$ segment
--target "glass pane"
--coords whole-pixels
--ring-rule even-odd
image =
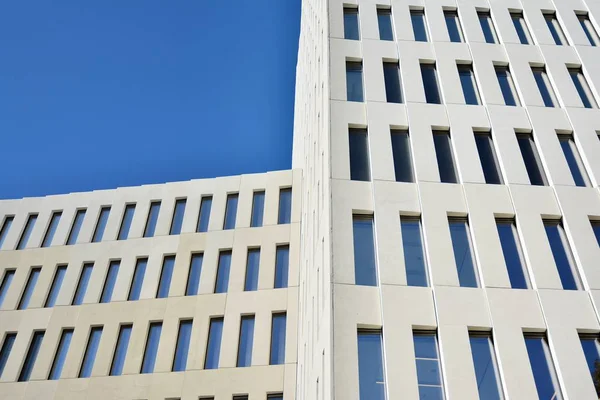
[[[591,108],[595,107],[595,101],[593,105],[592,103],[593,99],[588,85],[583,74],[580,70],[576,69],[569,69],[570,74],[573,82],[577,90],[581,100],[585,108]]]
[[[92,242],[98,242],[102,241],[103,236],[109,216],[111,207],[102,207],[100,211],[99,217],[96,226],[93,237]]]
[[[443,400],[444,398],[443,392],[441,386],[419,386],[419,400]]]
[[[346,62],[346,73],[347,95],[347,101],[364,102],[363,93],[362,66],[362,62]]]
[[[366,181],[370,181],[370,168],[369,151],[367,129],[350,129],[349,131],[350,170],[350,174],[351,180]]]
[[[451,144],[451,140],[449,132],[444,132],[434,131],[433,133],[434,143],[438,165],[438,169],[440,177],[440,181],[446,183],[458,183],[457,175],[454,163],[454,159]]]
[[[591,222],[593,231],[597,241],[597,242],[600,247],[600,221],[596,220],[592,221]],[[2,296],[2,289],[0,289],[0,305],[1,305],[3,297]]]
[[[407,283],[410,286],[420,286],[424,287],[428,286],[428,279],[427,275],[425,257],[422,238],[421,223],[419,219],[415,218],[401,218],[401,228]]]
[[[556,45],[563,45],[565,41],[563,33],[561,28],[554,14],[546,14],[545,17],[547,25]]]
[[[411,19],[413,28],[414,36],[416,41],[427,42],[428,38],[425,17],[424,11],[411,11]]]
[[[60,212],[54,212],[51,217],[51,219],[46,232],[42,243],[42,247],[49,247],[52,243],[53,238],[55,234],[59,222],[62,215],[62,212],[58,211]]]
[[[23,249],[27,247],[27,243],[35,225],[35,223],[37,220],[38,215],[36,214],[31,214],[33,215],[29,215],[25,226],[18,243],[17,246],[17,250]]]
[[[576,186],[584,187],[588,185],[588,178],[584,168],[584,166],[575,144],[574,140],[571,136],[563,135],[559,135],[559,141],[571,173]]]
[[[531,40],[529,32],[526,23],[522,14],[511,14],[512,19],[513,23],[521,44],[530,44]]]
[[[359,40],[360,38],[359,31],[358,8],[344,8],[344,38],[352,40]]]
[[[285,354],[286,332],[286,314],[273,314],[272,323],[271,342],[270,363],[271,365],[282,364],[285,362]]]
[[[532,67],[532,71],[542,98],[546,107],[556,107],[554,93],[550,91],[552,90],[548,85],[549,81],[546,73],[543,69],[537,68],[533,69]]]
[[[163,260],[162,270],[160,278],[159,285],[156,298],[164,298],[168,297],[173,273],[175,260],[175,256],[166,256]]]
[[[248,249],[247,260],[246,273],[244,291],[256,291],[258,287],[259,266],[260,260],[260,249]]]
[[[252,365],[252,353],[254,332],[254,328],[255,320],[254,316],[244,316],[241,318],[240,335],[238,353],[237,363],[237,367],[248,367]]]
[[[385,382],[382,351],[382,339],[381,332],[365,331],[358,331],[358,356],[359,378],[359,399],[364,400],[385,400]]]
[[[212,205],[212,196],[210,197],[203,197],[201,201],[198,223],[196,231],[199,232],[207,232],[208,228],[210,213]]]
[[[380,40],[384,40],[393,41],[393,30],[392,25],[391,10],[383,9],[378,9],[377,11]]]
[[[19,310],[27,309],[32,295],[34,290],[42,268],[33,268],[30,272],[26,285],[25,289],[23,293],[20,301],[18,307]]]
[[[175,205],[170,232],[171,235],[176,235],[181,233],[182,225],[185,211],[186,203],[186,199],[180,199],[175,201]]]
[[[465,220],[454,220],[450,219],[449,221],[451,238],[452,242],[454,255],[460,284],[461,287],[478,287],[478,282],[475,269],[475,264],[468,225]]]
[[[100,301],[100,303],[106,303],[111,301],[113,292],[117,277],[120,265],[120,261],[111,261],[108,270],[105,282]]]
[[[278,224],[289,224],[291,221],[291,210],[292,192],[292,188],[284,188],[280,189],[279,200]]]
[[[435,65],[433,64],[421,64],[421,72],[424,88],[426,100],[427,103],[440,104],[441,100],[437,79]]]
[[[471,66],[465,66],[463,65],[458,67],[459,76],[461,83],[466,104],[472,105],[476,105],[480,104],[478,91],[475,80],[474,74]]]
[[[402,103],[402,96],[400,82],[400,72],[398,63],[394,63],[384,62],[383,65],[384,77],[386,92],[387,102],[394,103]]]
[[[369,216],[353,216],[353,236],[354,252],[355,274],[355,283],[358,285],[377,286],[377,278],[374,241],[373,221],[373,217]]]
[[[481,164],[485,179],[487,184],[501,184],[503,183],[499,169],[491,134],[475,134],[475,139]]]
[[[7,362],[9,357],[17,335],[16,333],[8,333],[5,337],[0,352],[0,377],[1,377],[5,366]]]
[[[441,385],[439,365],[439,361],[437,359],[433,360],[425,359],[416,359],[417,374],[418,380],[419,385]]]
[[[150,324],[143,358],[142,367],[140,373],[150,373],[154,372],[154,368],[156,360],[157,354],[162,328],[162,322],[155,322]]]
[[[277,246],[276,252],[276,256],[275,279],[274,288],[288,288],[289,260],[289,245],[284,245],[282,246]]]
[[[600,359],[600,355],[598,345],[598,339],[591,337],[582,337],[580,339],[582,347],[588,368],[593,379],[597,371],[600,367],[597,363]]]
[[[72,305],[78,305],[82,304],[84,298],[86,293],[88,284],[92,273],[93,263],[87,263],[83,265],[82,270],[77,287],[77,289],[73,300]]]
[[[458,15],[456,11],[452,12],[444,12],[444,15],[449,36],[451,42],[463,42],[462,31]]]
[[[473,361],[478,389],[480,399],[493,400],[499,400],[503,398],[498,377],[498,368],[494,354],[493,347],[490,337],[484,336],[470,336],[470,344]]]
[[[118,376],[122,374],[124,364],[132,330],[132,325],[121,325],[119,332],[116,347],[111,367],[110,374],[112,376]]]
[[[544,223],[547,236],[549,242],[559,275],[564,290],[579,290],[579,283],[576,277],[576,268],[564,230],[558,221],[545,221]]]
[[[516,235],[516,227],[512,221],[497,221],[497,229],[510,281],[513,289],[528,289],[528,284],[525,272],[525,265],[520,244]]]
[[[10,287],[15,274],[15,270],[5,270],[4,276],[3,277],[2,282],[0,285],[0,307],[1,307]]]
[[[148,260],[147,258],[143,258],[137,260],[134,272],[134,276],[132,281],[130,290],[128,300],[132,301],[139,300],[144,279]]]
[[[478,13],[480,23],[484,36],[486,43],[496,43],[498,42],[493,24],[490,13],[486,12],[484,13]]]
[[[44,337],[44,331],[38,331],[33,333],[32,339],[24,362],[18,379],[19,382],[28,381],[30,377],[32,371]]]
[[[194,295],[198,294],[199,285],[201,273],[203,260],[203,253],[195,253],[197,254],[192,254],[191,258],[187,284],[186,289],[186,296]]]
[[[531,185],[538,185],[542,186],[547,185],[545,175],[542,168],[535,144],[531,135],[524,135],[522,134],[517,136],[518,141],[521,152],[530,181]]]
[[[45,307],[53,307],[60,292],[61,287],[67,270],[67,265],[62,265],[57,267],[53,281],[46,302]]]
[[[6,216],[4,220],[2,227],[0,230],[0,248],[2,248],[3,243],[7,236],[11,226],[14,219],[14,216]]]
[[[73,329],[65,329],[62,333],[59,342],[57,350],[50,372],[48,379],[51,380],[56,380],[60,378],[64,365],[72,337],[73,333]]]
[[[180,322],[176,348],[172,371],[184,371],[186,368],[188,356],[192,327],[192,320],[186,320]]]
[[[252,211],[251,220],[251,227],[261,227],[263,223],[264,206],[264,202],[265,192],[261,191],[262,192],[255,192],[253,195]]]
[[[219,260],[216,280],[215,293],[226,293],[228,288],[228,284],[230,271],[231,257],[232,254],[231,251],[221,251],[219,256]]]
[[[156,202],[151,202],[146,225],[144,233],[144,237],[153,237],[155,233],[158,217],[161,205],[160,201]]]
[[[436,339],[435,334],[414,334],[413,338],[414,344],[415,358],[433,359],[438,359],[437,343]]]
[[[544,338],[538,337],[526,337],[525,341],[528,354],[539,398],[544,399],[561,400],[562,396],[558,387],[558,384],[547,344]]]
[[[581,26],[588,39],[591,46],[598,46],[599,38],[597,33],[590,20],[588,15],[577,15]]]
[[[395,174],[397,182],[414,182],[411,151],[410,139],[408,131],[392,130],[391,133],[391,139],[394,162]]]
[[[133,218],[135,210],[136,204],[126,204],[125,208],[118,236],[118,240],[123,240],[127,239]]]
[[[210,322],[209,333],[206,356],[204,369],[214,369],[218,368],[219,364],[219,360],[221,344],[222,333],[223,327],[223,318],[212,318]]]
[[[84,218],[85,218],[86,210],[77,210],[67,241],[66,245],[71,245],[76,244],[79,233],[83,224]]]
[[[226,210],[225,214],[224,229],[234,229],[235,227],[237,211],[238,199],[238,193],[234,194],[229,194],[227,197]]]
[[[517,106],[516,94],[514,92],[514,85],[512,81],[512,78],[507,68],[496,68],[496,73],[506,106]]]
[[[91,375],[97,352],[99,347],[101,337],[103,329],[102,327],[93,327],[90,332],[81,368],[79,375],[79,379],[80,378],[90,377]]]

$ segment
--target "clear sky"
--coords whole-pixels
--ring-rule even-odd
[[[300,18],[300,0],[106,0],[98,1],[60,0],[56,1],[4,1],[0,7],[0,198],[16,198],[265,171],[290,168],[291,164],[295,70]]]

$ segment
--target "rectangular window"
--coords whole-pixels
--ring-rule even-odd
[[[128,300],[131,301],[139,300],[146,271],[148,260],[146,257],[137,259],[133,277],[130,289],[128,296]]]
[[[410,138],[408,130],[391,130],[391,139],[394,163],[396,182],[414,182],[414,175],[412,161]]]
[[[62,371],[70,345],[74,330],[75,329],[63,329],[59,341],[58,346],[51,368],[49,375],[48,380],[56,380],[60,378]]]
[[[110,213],[111,208],[110,206],[106,206],[101,208],[94,232],[92,242],[101,242],[103,237],[104,232],[107,224]]]
[[[344,13],[344,38],[351,40],[360,40],[360,36],[358,12],[358,8],[351,8],[345,7],[343,11]]]
[[[544,13],[544,17],[549,30],[553,38],[556,45],[564,45],[568,44],[565,36],[556,16],[556,13]]]
[[[1,377],[5,366],[7,362],[9,357],[17,335],[16,333],[7,333],[4,338],[0,352],[0,377]]]
[[[122,373],[125,360],[131,335],[132,329],[132,324],[125,325],[121,325],[120,327],[114,354],[113,359],[111,364],[110,373],[111,376],[120,376]]]
[[[41,271],[41,267],[36,267],[31,269],[26,285],[18,305],[19,310],[27,309]]]
[[[179,330],[177,338],[174,361],[173,362],[172,371],[185,371],[187,363],[192,327],[193,320],[181,320],[179,326]]]
[[[203,253],[195,253],[191,255],[190,264],[187,283],[186,288],[186,296],[192,296],[198,294],[199,284],[201,275],[203,259]]]
[[[600,220],[591,220],[590,222],[592,226],[592,228],[598,244],[600,247]],[[0,305],[1,305],[3,297],[2,296],[2,290],[0,286]]]
[[[533,41],[522,12],[514,12],[510,14],[517,34],[519,38],[521,44],[525,44],[525,45],[534,43]]]
[[[84,356],[80,371],[78,377],[81,378],[89,377],[91,376],[94,364],[102,335],[103,327],[99,326],[100,327],[93,327],[91,328]]]
[[[18,378],[19,382],[29,381],[34,366],[44,337],[45,331],[34,331],[32,337],[21,371]]]
[[[469,230],[469,226],[467,218],[448,218],[448,220],[454,255],[459,281],[461,287],[479,287],[477,276],[472,243]]]
[[[289,262],[289,245],[279,245],[276,249],[275,281],[274,286],[275,289],[280,288],[288,288]]]
[[[520,243],[517,229],[514,220],[508,219],[496,219],[497,230],[503,253],[504,258],[512,289],[528,289],[529,287],[525,261]]]
[[[186,204],[186,199],[176,199],[170,230],[170,235],[177,235],[181,233]]]
[[[359,399],[364,400],[385,400],[386,396],[385,373],[384,375],[383,357],[382,334],[380,330],[358,330],[357,336],[358,354],[359,390]]]
[[[377,286],[377,277],[375,253],[374,238],[374,231],[373,227],[374,221],[373,216],[365,215],[353,215],[353,233],[355,281],[355,285]]]
[[[362,102],[364,101],[363,90],[363,70],[362,62],[348,61],[346,63],[346,73],[347,95],[347,101]]]
[[[532,134],[519,133],[517,135],[517,139],[523,159],[531,184],[536,185],[543,186],[547,185],[547,181],[535,143]]]
[[[260,264],[260,247],[255,249],[248,249],[246,271],[244,291],[256,291],[258,288],[259,264]]]
[[[413,331],[413,337],[419,394],[420,400],[431,399],[444,399],[444,394],[442,376],[437,340],[437,336],[435,332],[425,331]]]
[[[228,288],[231,261],[232,251],[230,250],[226,250],[224,251],[220,251],[219,256],[217,275],[215,287],[215,293],[226,293]]]
[[[489,11],[485,12],[477,12],[478,17],[486,43],[499,43],[492,19]]]
[[[403,101],[401,89],[400,78],[400,74],[399,63],[395,62],[384,62],[383,65],[384,79],[386,92],[386,96],[387,102],[392,103],[402,103]]]
[[[503,182],[497,157],[494,148],[493,138],[490,132],[477,132],[475,135],[475,140],[482,169],[484,174],[485,180],[487,184],[502,184]]]
[[[16,249],[19,250],[26,248],[29,239],[34,228],[35,224],[37,220],[38,214],[30,214],[27,219],[24,229],[18,242]]]
[[[5,270],[4,275],[0,284],[0,307],[1,307],[10,287],[15,274],[15,270],[13,269],[11,270]]]
[[[278,224],[289,224],[291,221],[291,212],[292,192],[292,188],[280,188],[279,198],[278,219]]]
[[[415,41],[426,42],[428,41],[427,23],[426,21],[425,14],[424,10],[411,10],[410,13],[413,30]]]
[[[232,194],[228,194],[227,197],[225,214],[224,225],[223,229],[227,230],[235,228],[237,211],[238,200],[238,196],[237,192]]]
[[[498,67],[498,65],[495,69],[496,74],[499,84],[506,106],[519,106],[520,104],[512,77],[508,67]]]
[[[283,394],[270,394],[267,396],[267,400],[283,400]]]
[[[112,298],[112,294],[116,283],[118,272],[120,265],[120,260],[110,261],[102,293],[100,300],[100,303],[105,303],[110,302]]]
[[[145,347],[142,365],[140,373],[142,374],[154,372],[155,363],[162,329],[162,322],[153,322],[149,324],[148,334]]]
[[[48,226],[42,242],[42,247],[49,247],[52,243],[52,241],[59,223],[60,219],[62,215],[62,211],[53,212]]]
[[[127,239],[133,218],[136,206],[135,204],[126,204],[124,212],[122,219],[121,224],[118,235],[118,240],[123,240]]]
[[[85,217],[86,211],[85,209],[77,210],[67,240],[66,245],[72,245],[76,244],[78,236],[82,226]]]
[[[479,93],[472,65],[470,64],[461,64],[457,66],[458,72],[466,104],[473,105],[477,105],[481,104],[480,96]]]
[[[196,232],[207,232],[208,230],[210,215],[212,204],[212,196],[204,196],[201,200],[198,222]]]
[[[270,365],[285,364],[285,354],[286,332],[286,313],[277,313],[272,316],[271,344],[270,357]]]
[[[590,182],[583,163],[572,135],[570,134],[559,134],[558,137],[561,147],[575,184],[582,187],[590,186]]]
[[[499,400],[503,399],[502,388],[501,390],[499,370],[496,359],[494,349],[491,333],[485,332],[469,332],[469,339],[479,395],[479,399],[494,400]]]
[[[252,354],[254,333],[255,317],[253,314],[248,316],[242,316],[240,325],[239,344],[238,348],[237,367],[248,367],[252,365]]]
[[[464,39],[460,21],[457,10],[448,10],[444,12],[444,16],[448,32],[449,37],[451,42],[464,42]]]
[[[415,286],[428,287],[428,276],[424,249],[423,244],[423,238],[420,217],[415,217],[401,216],[401,229],[407,284],[410,286]]]
[[[146,225],[144,231],[144,237],[153,237],[155,233],[156,227],[161,206],[161,201],[154,201],[150,203],[150,205]]]
[[[67,265],[58,265],[56,269],[55,273],[49,293],[45,303],[45,307],[53,307],[55,304],[59,294],[67,269]]]
[[[598,363],[600,363],[600,345],[599,340],[597,335],[580,334],[580,340],[588,368],[592,379],[592,383],[596,386],[596,385],[597,379],[596,377],[598,368]],[[600,391],[597,387],[596,388],[596,392]],[[0,374],[1,372],[1,364],[0,366]]]
[[[363,129],[349,128],[349,147],[350,169],[350,176],[351,180],[364,181],[370,181],[370,169],[369,150],[367,129]]]
[[[172,256],[165,256],[163,260],[162,268],[159,282],[159,286],[157,291],[156,298],[164,298],[168,297],[172,278],[174,267],[175,260],[175,256],[171,255]]]
[[[219,367],[219,363],[221,344],[223,328],[223,317],[219,317],[217,318],[211,318],[210,321],[209,332],[204,369],[216,369]]]
[[[14,216],[6,216],[0,229],[0,250],[7,236],[11,226],[14,220]]]
[[[560,220],[543,220],[549,244],[551,248],[563,289],[568,290],[577,290],[581,289],[581,284],[578,276],[577,269],[565,231]]]
[[[251,218],[251,222],[250,227],[260,227],[263,225],[264,205],[265,195],[265,191],[259,191],[253,193],[253,197]]]
[[[585,108],[597,108],[597,104],[581,68],[569,68],[568,70],[575,87]]]
[[[596,46],[600,43],[600,39],[597,32],[592,23],[589,17],[589,14],[585,13],[586,14],[577,14],[577,17],[583,30],[587,37],[591,46]]]
[[[82,305],[87,289],[91,275],[94,263],[86,263],[83,264],[81,273],[78,282],[75,294],[71,305]]]
[[[420,65],[423,84],[426,100],[427,103],[437,104],[441,104],[441,99],[437,77],[436,66],[435,64],[425,64],[421,63]]]
[[[378,8],[377,11],[378,23],[380,40],[394,41],[393,33],[392,18],[391,9]]]
[[[562,400],[562,395],[559,388],[558,381],[552,358],[545,335],[533,335],[525,334],[524,338],[533,375],[538,395],[540,399],[545,399]]]
[[[450,133],[449,131],[433,131],[434,146],[435,148],[439,174],[440,176],[440,181],[444,183],[458,183],[458,177],[455,165]]]
[[[548,76],[544,67],[532,67],[531,69],[541,96],[543,100],[546,107],[558,107],[558,102]]]

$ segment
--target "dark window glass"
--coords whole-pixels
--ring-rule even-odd
[[[600,43],[600,39],[597,32],[592,24],[588,14],[578,14],[577,17],[583,30],[587,37],[591,46],[596,46]]]
[[[443,386],[436,333],[434,332],[429,332],[413,331],[413,337],[418,384],[419,396],[420,400],[430,400],[428,399],[440,400],[444,399],[443,390]]]
[[[358,8],[344,8],[344,38],[352,40],[359,40],[360,38],[359,29]]]
[[[547,182],[540,158],[538,154],[536,145],[531,134],[517,134],[517,139],[523,159],[531,184],[543,186],[547,185]]]
[[[212,205],[212,196],[208,196],[206,197],[202,197],[200,208],[199,217],[196,232],[207,232],[209,223],[210,213]]]
[[[556,107],[558,104],[557,100],[551,85],[550,81],[544,68],[532,68],[532,72],[536,81],[539,90],[543,100],[546,107]]]
[[[215,293],[226,293],[228,289],[228,285],[230,272],[231,259],[232,253],[230,249],[226,251],[220,251],[219,258],[217,274],[215,289]]]
[[[448,218],[454,255],[459,281],[461,287],[478,287],[478,282],[473,251],[468,222],[466,218]]]
[[[401,229],[407,284],[410,286],[417,286],[428,287],[428,278],[425,255],[423,244],[423,238],[420,217],[411,217],[401,216]]]
[[[2,225],[2,227],[0,230],[0,250],[7,236],[11,226],[14,220],[14,216],[6,216]]]
[[[289,224],[291,221],[291,210],[292,192],[292,188],[280,188],[279,199],[278,220],[278,224]]]
[[[562,400],[562,396],[559,388],[555,370],[549,348],[547,343],[545,337],[525,335],[525,342],[534,379],[538,395],[540,399]]]
[[[532,42],[531,36],[524,18],[523,13],[511,13],[511,16],[513,23],[521,44],[531,44]]]
[[[223,318],[222,317],[218,318],[211,318],[210,323],[205,362],[204,369],[217,369],[219,365],[220,352],[223,327]]]
[[[589,186],[589,180],[582,160],[576,146],[574,139],[572,135],[564,135],[558,135],[559,141],[575,184],[582,187]]]
[[[600,220],[592,220],[594,221],[590,221],[598,244],[600,247]],[[2,290],[0,286],[0,305],[1,305],[3,297],[2,296]]]
[[[412,163],[411,148],[409,132],[401,130],[391,130],[391,139],[394,163],[396,182],[414,182],[414,177]]]
[[[377,277],[374,242],[373,216],[361,215],[353,215],[353,236],[355,272],[355,283],[358,285],[377,286]]]
[[[17,245],[16,249],[18,250],[23,249],[27,247],[27,243],[30,237],[34,227],[37,220],[38,214],[30,214],[27,220],[23,231]]]
[[[131,335],[132,329],[132,325],[130,324],[128,325],[121,325],[119,331],[116,347],[111,366],[110,373],[111,376],[118,376],[122,374],[125,360]]]
[[[513,289],[527,289],[529,286],[525,267],[525,263],[515,223],[511,220],[501,219],[496,220],[497,229],[510,282]]]
[[[194,253],[191,257],[187,283],[186,290],[186,296],[197,295],[198,293],[200,279],[202,267],[203,259],[203,253]]]
[[[267,400],[283,400],[283,394],[270,394],[267,396]]]
[[[385,40],[392,41],[394,40],[393,35],[392,20],[391,9],[384,9],[378,8],[377,11],[378,23],[380,40]]]
[[[79,233],[83,224],[84,218],[87,210],[83,209],[81,210],[77,210],[75,216],[66,244],[68,245],[72,245],[76,244]]]
[[[106,303],[111,301],[118,274],[118,272],[120,265],[120,260],[110,261],[102,293],[100,300],[100,303]]]
[[[87,289],[91,275],[93,267],[93,263],[85,263],[82,267],[82,269],[77,286],[76,292],[73,299],[72,305],[81,305],[84,299]]]
[[[481,104],[478,90],[472,65],[467,65],[463,64],[458,66],[458,72],[466,104],[473,105],[477,105]]]
[[[165,256],[163,260],[162,269],[159,282],[159,286],[157,292],[156,298],[164,298],[168,297],[172,278],[174,267],[175,260],[175,256]]]
[[[60,292],[64,278],[66,274],[67,269],[67,265],[58,265],[52,283],[48,296],[46,300],[45,307],[53,307]]]
[[[346,61],[346,73],[347,95],[347,101],[362,102],[364,101],[363,90],[362,66],[362,62],[356,62]]]
[[[2,346],[0,350],[0,377],[1,377],[5,366],[7,362],[9,357],[17,335],[16,333],[7,333],[4,338]]]
[[[252,365],[252,355],[254,332],[255,319],[254,314],[250,316],[242,316],[241,320],[238,352],[237,363],[237,367],[248,367]]]
[[[454,157],[452,149],[450,133],[447,131],[433,131],[434,144],[438,166],[438,169],[440,177],[440,181],[444,183],[458,183],[458,178],[456,168],[454,162]]]
[[[41,267],[37,267],[31,269],[27,282],[18,306],[19,310],[27,309],[41,271]]]
[[[83,360],[81,368],[79,374],[79,378],[90,377],[92,372],[96,356],[99,346],[102,334],[103,327],[92,327],[89,336]]]
[[[127,239],[133,218],[135,210],[136,204],[126,204],[125,208],[118,236],[118,240],[123,240]]]
[[[415,37],[415,41],[426,42],[428,41],[427,25],[424,10],[411,10],[410,12],[413,29],[414,37]]]
[[[562,285],[564,290],[576,290],[580,289],[580,282],[578,278],[577,268],[562,224],[559,220],[544,220],[545,229]]]
[[[175,201],[175,206],[170,229],[170,235],[177,235],[181,233],[186,204],[186,199],[179,199]]]
[[[155,233],[156,227],[161,206],[161,201],[154,201],[150,203],[150,207],[145,228],[144,233],[144,237],[153,237]]]
[[[490,12],[477,12],[480,24],[486,43],[498,43],[498,40]]]
[[[34,331],[33,334],[21,371],[19,375],[18,380],[20,382],[28,381],[30,377],[36,361],[44,336],[45,331]]]
[[[519,105],[518,99],[516,93],[516,89],[509,70],[507,67],[496,67],[495,71],[506,106],[515,106]]]
[[[480,160],[486,183],[489,184],[502,184],[503,182],[500,171],[498,162],[494,148],[493,140],[491,134],[492,133],[475,133],[475,140]]]
[[[253,197],[252,209],[251,218],[251,227],[261,227],[263,224],[264,207],[265,191],[260,191],[258,192],[254,192]]]
[[[235,228],[237,212],[238,198],[238,193],[228,194],[227,197],[226,208],[225,212],[224,229],[226,230]]]
[[[172,371],[185,371],[187,363],[192,327],[192,320],[184,320],[180,321],[174,360],[173,362]]]
[[[244,291],[254,291],[258,290],[259,262],[260,264],[260,249],[248,249],[245,282]]]
[[[567,44],[566,38],[558,21],[555,13],[548,13],[543,15],[549,30],[553,38],[556,45],[562,45]]]
[[[52,214],[50,221],[42,242],[42,247],[49,247],[52,243],[52,241],[59,223],[60,219],[62,215],[62,211],[57,211]]]
[[[58,346],[52,365],[48,379],[51,380],[56,380],[60,378],[62,371],[70,345],[74,329],[63,329],[61,336],[59,340]]]
[[[424,88],[426,100],[427,103],[440,104],[441,102],[441,98],[438,85],[436,68],[435,64],[420,64],[421,72]]]
[[[358,349],[359,387],[359,400],[385,400],[386,396],[385,378],[383,362],[382,339],[381,331],[359,330],[357,339]]]
[[[394,62],[393,63],[387,62],[383,62],[383,68],[387,102],[392,103],[403,103],[400,81],[400,73],[399,64]]]
[[[370,181],[370,163],[369,156],[368,135],[366,129],[358,129],[350,128],[349,130],[350,174],[351,180],[366,181]]]
[[[271,347],[270,354],[270,365],[284,364],[285,360],[286,329],[286,313],[277,313],[272,315]]]
[[[597,380],[596,378],[597,372],[600,367],[600,354],[599,341],[597,335],[580,335],[580,340],[588,368],[592,379],[591,383],[594,384],[598,396],[600,399],[600,388],[596,384]],[[1,365],[0,370],[1,372]]]
[[[275,279],[274,288],[288,288],[289,262],[289,245],[281,245],[276,247],[276,258],[275,275]]]
[[[139,300],[141,292],[147,266],[148,258],[141,258],[137,260],[134,272],[134,274],[129,293],[128,300],[132,301]]]
[[[461,26],[459,18],[457,11],[444,11],[444,15],[447,28],[449,36],[451,42],[463,42],[464,40]]]
[[[92,242],[98,242],[102,241],[103,236],[107,223],[110,213],[111,207],[102,207],[100,211],[98,219],[92,240]]]
[[[162,322],[154,322],[150,323],[148,333],[143,359],[142,365],[140,373],[144,374],[154,372],[155,363],[162,329]]]
[[[499,371],[494,352],[494,347],[490,333],[470,333],[469,336],[471,351],[475,372],[479,395],[479,399],[492,400],[499,400],[503,399],[502,391],[500,383]]]
[[[581,69],[577,68],[569,68],[569,73],[576,88],[582,102],[585,108],[597,108],[597,105],[595,101],[592,93],[585,77]]]
[[[3,278],[0,284],[0,307],[1,307],[10,287],[15,274],[15,270],[5,270]]]

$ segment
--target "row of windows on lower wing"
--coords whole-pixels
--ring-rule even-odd
[[[252,367],[252,358],[255,315],[245,315],[241,317],[236,367]],[[284,364],[285,357],[286,313],[272,313],[271,335],[269,365]],[[211,317],[203,369],[219,369],[219,362],[224,321],[224,317]],[[193,323],[193,319],[182,319],[179,323],[178,335],[172,362],[172,371],[185,371],[188,364],[188,357]],[[122,375],[134,324],[121,324],[114,349],[109,373],[110,377]],[[148,329],[140,373],[145,374],[154,372],[162,329],[162,322],[150,322]],[[98,349],[102,338],[103,326],[92,326],[89,331],[87,342],[78,374],[79,379],[91,376]],[[61,333],[49,373],[48,380],[60,379],[75,328],[64,328]],[[33,331],[27,352],[18,377],[18,381],[29,381],[45,335],[45,330]],[[9,333],[5,335],[0,352],[0,377],[9,358],[18,333]]]
[[[289,263],[289,245],[277,245],[276,250],[274,289],[288,287]],[[260,257],[260,248],[248,248],[244,291],[258,291],[258,284]],[[226,293],[228,290],[232,250],[220,250],[214,293]],[[191,253],[185,295],[190,296],[197,295],[201,276],[203,260],[203,253]],[[167,298],[169,294],[175,263],[175,255],[164,256],[162,265],[156,298]],[[130,301],[139,300],[149,258],[144,257],[137,259],[127,299]],[[120,260],[112,260],[109,264],[100,298],[100,303],[107,303],[111,301],[120,268]],[[53,307],[60,293],[67,271],[68,265],[57,265],[54,276],[44,303],[44,307]],[[82,305],[93,270],[94,263],[83,263],[71,305]],[[18,310],[27,309],[35,289],[42,267],[32,267],[18,303]],[[0,284],[0,308],[13,280],[16,270],[12,269],[6,269]]]
[[[385,400],[386,386],[384,368],[384,361],[381,330],[358,330],[359,391],[361,400]],[[444,399],[444,385],[443,370],[438,348],[437,333],[433,331],[413,331],[414,352],[419,395],[421,400]],[[504,398],[501,380],[502,375],[496,359],[496,353],[491,332],[471,331],[469,335],[469,339],[475,375],[480,399],[491,400],[500,400]],[[544,334],[532,334],[524,333],[524,339],[539,399],[561,400],[562,396],[557,378],[551,351]],[[581,335],[580,340],[590,373],[589,385],[595,385],[596,363],[600,358],[599,343],[597,336]]]
[[[288,224],[291,220],[291,188],[280,188],[278,218],[278,224]],[[251,222],[251,227],[259,227],[263,226],[265,191],[255,191],[253,195]],[[238,204],[238,193],[227,194],[226,210],[222,229],[235,229]],[[176,199],[169,232],[170,235],[177,235],[181,233],[186,206],[186,199]],[[212,196],[202,196],[198,220],[196,226],[196,232],[207,232],[212,205]],[[145,225],[143,237],[154,237],[162,201],[151,201],[149,210]],[[121,220],[117,240],[124,240],[128,238],[136,207],[136,203],[126,205]],[[111,206],[103,206],[100,210],[92,238],[92,242],[102,242],[103,236],[111,210]],[[76,243],[86,214],[87,209],[78,209],[72,222],[65,245],[72,245]],[[38,214],[29,214],[16,246],[17,250],[26,248],[30,237],[38,218]],[[62,211],[53,212],[43,238],[41,247],[50,247],[62,216]],[[6,216],[0,229],[0,249],[6,238],[14,220],[13,214]]]
[[[357,285],[377,286],[378,282],[374,238],[374,216],[364,215],[353,215],[353,234],[355,281]],[[420,217],[401,216],[400,219],[407,284],[411,286],[419,286],[426,287],[430,285],[430,280],[426,258]],[[478,287],[482,286],[477,270],[470,230],[467,218],[456,218],[450,217],[448,222],[459,283],[461,287]],[[510,219],[496,219],[498,235],[512,289],[527,289],[532,287],[531,281],[521,247],[521,243],[515,221]],[[563,288],[567,290],[582,290],[582,282],[564,229],[560,220],[543,220],[545,230]],[[597,240],[600,246],[600,222],[590,221]]]

